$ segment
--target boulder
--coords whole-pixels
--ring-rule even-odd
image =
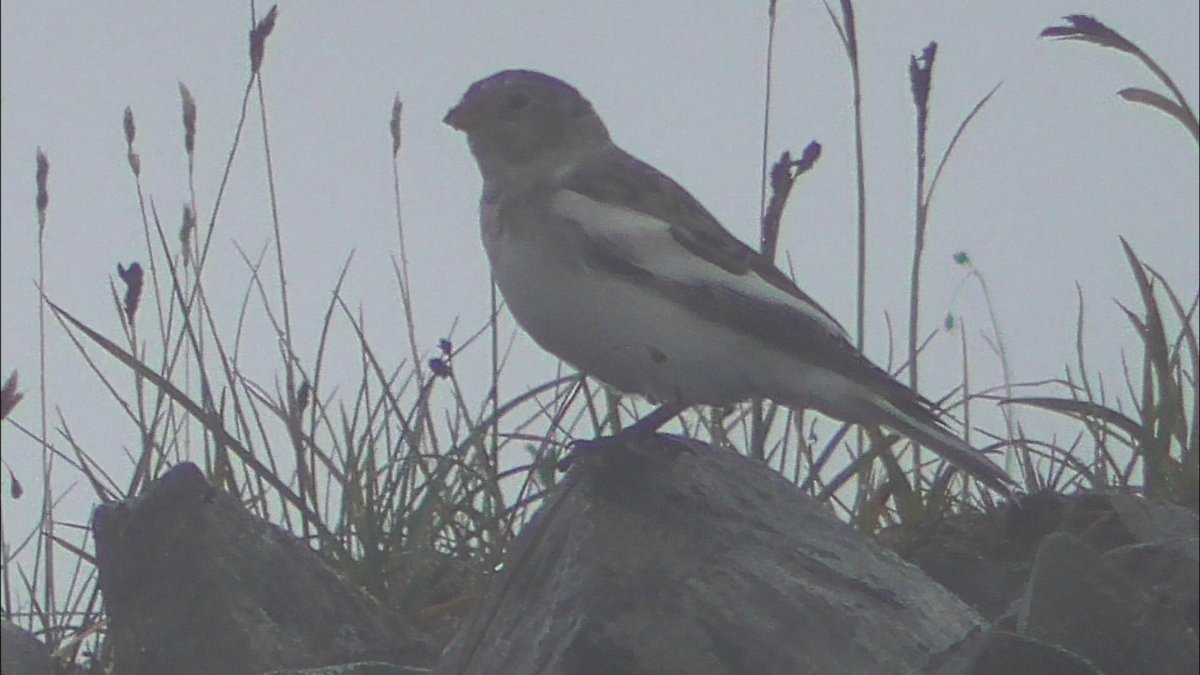
[[[237,498],[210,485],[196,466],[185,462],[171,469],[134,499],[97,507],[93,520],[99,583],[109,621],[108,636],[115,673],[233,674],[374,660],[400,665],[429,665],[438,652],[428,639],[359,590],[351,587],[301,540],[247,511]]]
[[[981,616],[915,567],[860,534],[762,462],[673,436],[627,444],[609,443],[582,456],[517,537],[483,599],[448,646],[435,673],[752,673],[911,672],[982,624]]]

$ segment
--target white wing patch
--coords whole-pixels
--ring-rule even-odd
[[[849,340],[843,328],[818,308],[769,283],[752,270],[743,275],[736,275],[693,254],[677,242],[670,232],[670,225],[662,220],[643,213],[598,201],[574,191],[562,189],[552,198],[551,211],[556,215],[578,223],[589,237],[606,240],[629,261],[659,277],[682,283],[723,287],[747,297],[789,307],[823,326],[834,336]]]

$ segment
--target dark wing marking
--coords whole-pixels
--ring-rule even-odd
[[[579,240],[583,254],[585,265],[598,270],[639,283],[652,285],[657,278],[655,274],[631,260],[613,245],[607,241],[590,237],[584,232],[584,228],[575,223],[572,228]]]
[[[699,316],[734,327],[812,365],[829,370],[881,393],[896,407],[917,420],[940,426],[934,404],[892,377],[856,349],[845,332],[835,333],[818,319],[786,304],[749,296],[715,284],[689,283],[663,278],[630,260],[616,243],[588,235],[578,227],[588,265],[618,274],[663,293]],[[841,324],[764,257],[732,235],[683,187],[647,164],[614,147],[608,156],[588,162],[565,179],[562,187],[603,203],[613,204],[667,222],[672,238],[689,252],[736,276],[754,273],[841,329]]]
[[[741,276],[752,271],[772,285],[797,299],[828,319],[833,325],[841,327],[840,323],[763,256],[728,232],[706,208],[680,185],[651,166],[613,146],[606,156],[593,159],[567,177],[562,186],[600,202],[613,204],[654,217],[668,224],[671,236],[688,251],[734,275]]]
[[[878,392],[901,411],[919,421],[942,426],[934,412],[935,405],[893,377],[866,357],[843,336],[831,333],[826,326],[812,317],[786,305],[742,294],[726,288],[689,284],[655,278],[655,288],[696,314],[710,320],[723,322],[811,365],[831,371]]]

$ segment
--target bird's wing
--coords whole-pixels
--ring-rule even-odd
[[[920,422],[940,425],[933,404],[890,376],[855,348],[841,324],[764,257],[733,236],[685,189],[652,167],[615,148],[599,161],[591,161],[572,172],[552,199],[553,216],[574,222],[585,240],[590,262],[665,294],[700,316],[742,331],[810,365],[824,368],[871,389]]]
[[[671,237],[686,250],[735,277],[742,277],[752,273],[776,289],[793,297],[802,308],[844,336],[846,332],[838,321],[760,254],[732,235],[705,207],[680,185],[651,166],[613,146],[610,152],[594,161],[587,162],[568,177],[564,187],[599,202],[616,206],[654,218],[666,224]]]

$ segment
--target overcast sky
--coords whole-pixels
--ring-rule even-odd
[[[477,234],[478,175],[462,137],[439,121],[472,81],[513,66],[542,70],[574,84],[594,103],[620,145],[680,181],[739,237],[753,243],[757,234],[767,17],[764,2],[283,3],[262,71],[298,351],[310,368],[330,291],[348,254],[356,256],[344,296],[362,305],[376,346],[394,344],[396,363],[408,353],[389,256],[397,251],[387,121],[395,94],[405,102],[401,178],[420,350],[430,355],[458,317],[460,338],[487,320],[488,268]],[[1188,300],[1195,294],[1200,256],[1197,148],[1180,125],[1149,109],[1122,102],[1114,92],[1128,86],[1161,87],[1131,59],[1087,45],[1038,40],[1039,31],[1069,13],[1092,13],[1149,51],[1198,105],[1197,3],[1193,0],[1148,3],[1071,1],[979,2],[910,0],[859,4],[869,219],[868,354],[881,363],[888,357],[885,311],[897,328],[896,350],[903,349],[913,228],[914,122],[907,75],[909,55],[938,40],[929,142],[931,161],[939,158],[959,122],[996,83],[1004,84],[959,144],[931,212],[923,286],[923,332],[936,328],[949,309],[965,320],[973,354],[972,379],[979,387],[1001,383],[1000,369],[979,334],[989,322],[977,285],[957,289],[965,273],[951,258],[965,250],[988,281],[1017,381],[1057,377],[1075,359],[1076,283],[1087,301],[1086,343],[1090,362],[1111,391],[1121,390],[1121,352],[1136,360],[1138,343],[1114,300],[1139,305],[1118,238],[1122,236]],[[14,416],[37,427],[35,150],[40,146],[51,160],[45,289],[53,299],[109,335],[120,335],[108,288],[118,262],[145,261],[141,221],[120,127],[124,108],[134,109],[144,188],[174,233],[187,189],[177,82],[187,83],[199,106],[196,187],[202,219],[209,218],[247,79],[249,8],[238,3],[4,2],[0,45],[2,261],[2,369],[19,371],[27,398]],[[825,150],[816,168],[800,182],[786,216],[780,249],[790,255],[799,284],[850,327],[854,324],[855,194],[849,75],[840,43],[820,1],[783,1],[779,7],[770,155],[818,140]],[[272,232],[256,108],[217,225],[208,275],[211,300],[232,318],[249,281],[233,243],[256,255]],[[49,391],[85,448],[123,477],[136,436],[59,329],[50,324]],[[3,496],[6,537],[27,530],[39,498],[36,446],[5,424],[2,453],[30,492],[19,502]],[[958,335],[936,339],[923,363],[923,390],[937,397],[959,379]],[[522,334],[514,346],[509,393],[546,378],[555,364]],[[79,485],[61,512],[65,520],[86,521],[90,491]],[[259,368],[248,363],[248,374],[272,387],[278,364],[268,344]],[[459,362],[460,374],[485,365],[486,349]]]

